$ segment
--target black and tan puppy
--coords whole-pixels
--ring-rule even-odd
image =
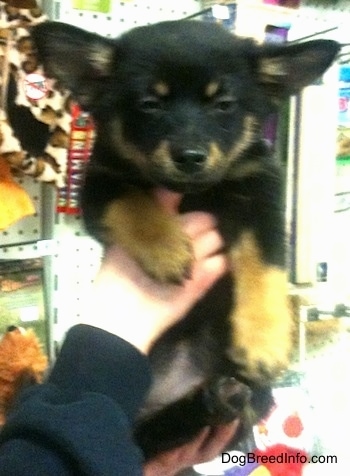
[[[40,59],[48,75],[55,78],[71,91],[81,106],[93,114],[97,129],[97,138],[82,194],[82,210],[87,230],[106,245],[117,241],[136,259],[147,273],[159,281],[181,283],[191,275],[192,253],[191,246],[175,218],[166,214],[153,199],[152,190],[157,185],[183,193],[182,210],[205,210],[215,215],[232,261],[232,275],[223,278],[182,322],[169,331],[155,346],[150,356],[154,371],[154,383],[137,425],[137,437],[147,456],[181,443],[193,437],[203,425],[220,423],[242,414],[248,405],[260,416],[268,409],[270,402],[270,385],[277,373],[287,365],[290,348],[291,321],[287,304],[287,281],[285,267],[285,228],[282,196],[283,182],[278,164],[270,155],[262,139],[261,125],[278,101],[297,92],[320,76],[334,60],[339,48],[335,42],[323,40],[288,46],[259,46],[251,40],[235,37],[217,25],[199,22],[175,21],[137,28],[115,40],[107,39],[65,24],[47,23],[34,28],[33,35]]]

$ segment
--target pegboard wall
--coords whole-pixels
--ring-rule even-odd
[[[122,33],[134,27],[171,19],[174,20],[183,18],[197,12],[201,9],[201,2],[198,0],[166,0],[162,1],[156,0],[126,0],[121,2],[117,1],[111,1],[111,11],[107,13],[100,13],[72,8],[72,1],[68,0],[62,0],[58,2],[54,2],[53,15],[53,19],[63,21],[86,29],[100,34],[107,37],[117,37]]]
[[[290,40],[306,37],[312,35],[317,32],[324,31],[327,38],[336,40],[342,43],[350,43],[349,33],[350,9],[348,0],[341,0],[334,4],[330,4],[324,1],[324,6],[319,5],[315,6],[315,2],[311,1],[303,1],[300,9],[296,10],[295,19],[292,26]]]

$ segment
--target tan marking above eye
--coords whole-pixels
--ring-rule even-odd
[[[153,85],[153,89],[156,94],[161,97],[164,97],[169,95],[170,93],[170,89],[169,85],[165,82],[163,81],[159,81]]]
[[[204,93],[207,98],[211,98],[218,92],[220,84],[216,81],[211,81],[206,85]]]

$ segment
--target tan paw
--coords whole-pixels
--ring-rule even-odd
[[[193,258],[193,252],[189,238],[182,230],[177,218],[164,212],[151,196],[143,192],[133,190],[121,198],[110,203],[106,209],[102,221],[104,229],[104,240],[106,244],[116,243],[122,246],[140,265],[147,274],[156,280],[163,282],[182,283],[185,279],[190,277]]]
[[[289,310],[280,308],[278,313],[274,316],[270,313],[264,316],[258,308],[257,314],[260,318],[244,315],[234,317],[238,320],[233,337],[233,345],[231,357],[238,366],[240,374],[245,378],[256,383],[268,383],[272,382],[278,378],[282,371],[288,367],[290,359],[291,341],[291,320]]]
[[[261,384],[266,383],[270,383],[276,380],[284,370],[288,367],[289,359],[289,354],[282,349],[283,354],[267,345],[262,347],[260,344],[259,348],[251,349],[249,346],[236,348],[233,352],[232,356],[235,363],[238,367],[240,375],[249,381]]]
[[[173,227],[174,229],[166,235],[159,241],[148,243],[144,246],[140,247],[136,251],[135,247],[131,252],[142,268],[150,277],[160,282],[166,282],[180,284],[186,279],[190,279],[193,260],[193,252],[191,244],[188,238],[180,229],[175,229],[178,227]]]

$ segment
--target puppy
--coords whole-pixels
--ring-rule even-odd
[[[83,108],[93,114],[96,125],[97,136],[92,158],[87,168],[81,200],[84,222],[89,233],[107,246],[116,242],[122,245],[150,276],[159,281],[180,284],[190,278],[193,259],[191,245],[174,218],[161,209],[152,196],[153,187],[161,186],[184,194],[180,211],[201,210],[215,214],[232,263],[232,271],[222,278],[182,321],[169,331],[155,344],[150,356],[155,380],[135,426],[135,434],[147,458],[192,439],[204,425],[214,425],[240,417],[243,426],[266,413],[271,403],[270,385],[281,370],[287,368],[290,349],[291,319],[287,303],[287,280],[285,266],[285,230],[283,198],[283,173],[265,145],[261,125],[278,103],[318,78],[331,64],[340,48],[336,42],[323,40],[288,46],[257,45],[253,40],[235,37],[217,25],[193,21],[172,21],[134,29],[114,41],[61,23],[46,23],[33,28],[33,36],[39,57],[47,74],[69,89]]]

